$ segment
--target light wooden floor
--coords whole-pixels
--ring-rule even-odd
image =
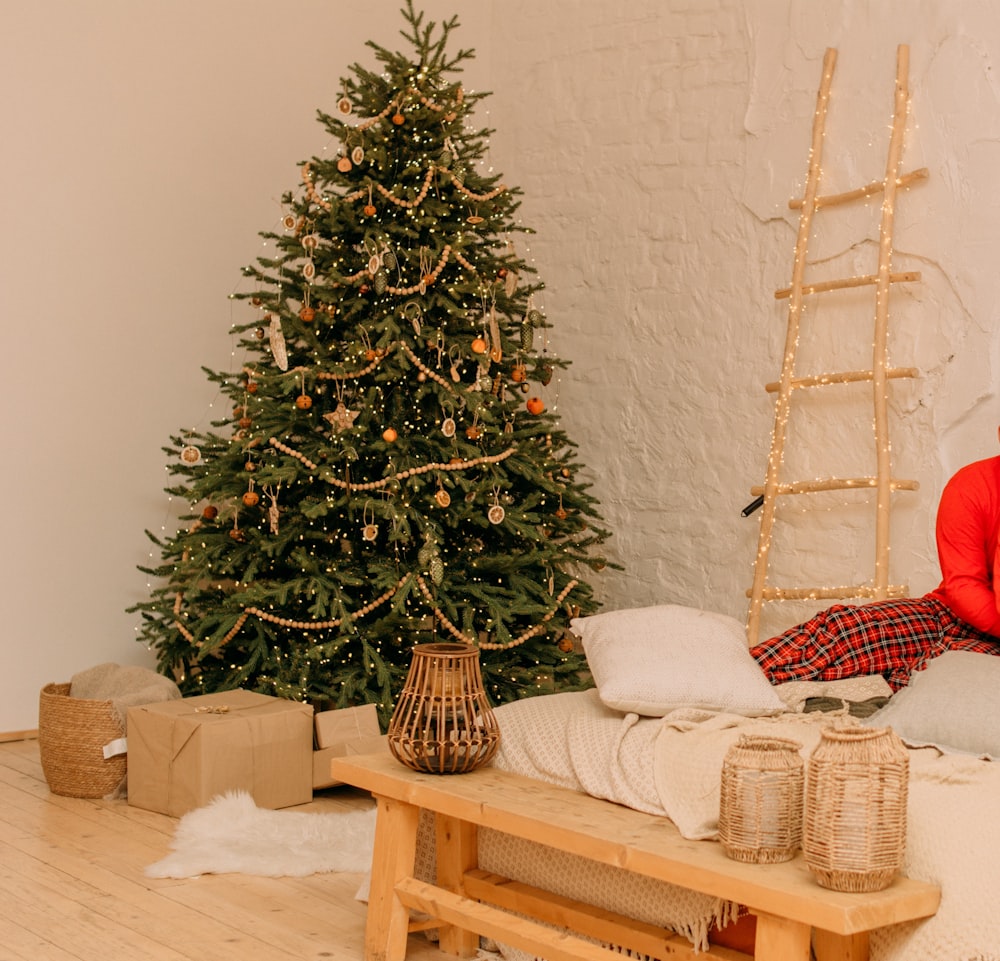
[[[166,855],[177,820],[130,806],[126,802],[67,798],[50,794],[42,773],[35,739],[0,743],[0,961],[242,961],[361,961],[366,906],[353,898],[363,878],[356,874],[319,874],[304,878],[273,879],[244,875],[209,875],[187,880],[157,880],[144,877],[144,867]],[[293,810],[327,810],[372,803],[369,797],[351,788],[338,788],[317,794],[313,802]],[[413,935],[406,961],[445,961],[448,957],[422,936]]]

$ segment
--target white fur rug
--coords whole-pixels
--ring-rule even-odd
[[[367,872],[371,866],[376,808],[324,813],[312,813],[258,808],[248,792],[238,791],[217,797],[206,806],[187,813],[179,821],[171,846],[173,853],[146,868],[146,876],[157,878],[187,878],[209,873],[244,873],[271,877],[308,875],[320,872]]]

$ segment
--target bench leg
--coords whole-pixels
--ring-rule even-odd
[[[376,797],[377,811],[370,890],[365,932],[365,961],[403,961],[405,956],[410,912],[399,900],[395,892],[396,883],[413,875],[415,864],[417,833],[420,808],[384,797]]]
[[[477,830],[475,825],[439,813],[435,815],[436,831],[436,858],[438,886],[448,891],[465,896],[464,877],[466,872],[478,867]],[[442,951],[465,958],[473,957],[477,952],[479,944],[479,934],[455,926],[442,924],[439,930],[439,943]]]
[[[869,934],[865,932],[849,935],[841,935],[819,929],[813,932],[813,945],[816,961],[869,961]]]
[[[805,924],[762,913],[758,913],[754,957],[763,961],[810,961],[811,926]]]

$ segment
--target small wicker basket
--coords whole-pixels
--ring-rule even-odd
[[[719,823],[719,839],[727,856],[738,861],[758,863],[773,863],[790,860],[801,845],[803,816],[804,764],[800,752],[802,745],[791,739],[743,734],[729,750],[724,760],[722,771]]]
[[[64,796],[84,798],[104,797],[116,791],[125,780],[127,755],[123,754],[105,759],[103,752],[104,745],[125,735],[124,728],[114,712],[112,701],[79,699],[70,696],[70,683],[49,683],[41,689],[39,707],[39,753],[44,776],[52,793]]]
[[[836,725],[822,730],[820,742],[809,757],[803,847],[806,862],[820,886],[844,892],[873,892],[886,888],[901,867],[905,848],[908,783],[908,756],[898,736],[890,728],[876,729],[853,725]]]

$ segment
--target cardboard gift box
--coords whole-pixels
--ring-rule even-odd
[[[240,689],[129,708],[127,722],[128,756],[128,802],[133,805],[177,817],[208,802],[217,795],[236,790],[248,791],[258,806],[272,809],[307,803],[312,799],[313,708],[309,705]]]
[[[372,753],[388,750],[386,737],[380,734],[376,705],[367,704],[357,707],[319,712],[315,717],[315,742],[317,750],[313,753],[313,789],[319,789],[338,785],[344,782],[332,778],[330,772],[330,760],[335,757]]]

